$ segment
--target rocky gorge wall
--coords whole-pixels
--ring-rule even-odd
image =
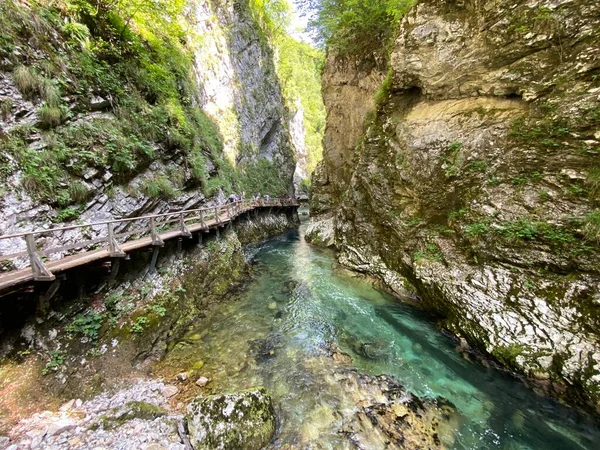
[[[388,63],[364,70],[359,56],[341,65],[338,57],[329,55],[324,76],[324,97],[328,114],[324,158],[314,175],[311,206],[314,217],[308,232],[309,240],[338,248],[340,261],[354,269],[376,275],[399,295],[417,296],[422,306],[438,315],[444,327],[509,367],[539,381],[563,397],[600,407],[600,341],[598,332],[600,305],[598,178],[600,163],[600,63],[595,56],[599,49],[599,4],[583,0],[545,1],[495,0],[480,1],[422,0],[401,21]]]
[[[160,15],[149,5],[131,11],[100,2],[93,16],[83,3],[40,1],[26,3],[10,0],[0,6],[1,37],[0,54],[0,164],[0,235],[51,227],[58,223],[93,222],[213,205],[234,191],[248,190],[247,195],[263,186],[272,187],[271,195],[291,193],[295,163],[288,115],[275,71],[272,51],[246,1],[197,1],[166,3]],[[100,236],[105,230],[93,227],[39,238],[38,247],[54,247]],[[24,239],[0,240],[0,252],[12,254],[25,249]]]

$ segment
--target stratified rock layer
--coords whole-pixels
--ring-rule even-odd
[[[367,113],[351,112],[358,87],[338,86],[340,65],[330,57],[324,76],[328,120],[325,160],[315,174],[313,204],[318,219],[333,220],[340,262],[380,277],[398,294],[416,291],[426,307],[442,317],[447,328],[511,367],[544,383],[565,386],[568,394],[597,405],[600,398],[600,342],[598,333],[600,297],[599,255],[594,225],[598,218],[598,169],[600,165],[600,63],[598,59],[600,6],[594,1],[453,1],[431,0],[419,2],[403,19],[391,56],[388,79],[363,133],[355,134],[356,120],[367,117]],[[345,64],[345,79],[360,78],[361,65]],[[372,99],[377,89],[372,83],[362,89],[362,97]],[[318,230],[330,228],[313,225],[312,241],[319,241]],[[344,134],[353,142],[338,140]]]

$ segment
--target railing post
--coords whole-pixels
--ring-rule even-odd
[[[108,229],[107,238],[109,250],[109,256],[114,257],[123,257],[126,255],[115,238],[114,233],[113,223],[108,223]]]
[[[43,263],[37,252],[33,234],[26,234],[25,237],[29,257],[34,279],[36,281],[50,281],[55,280],[55,276],[49,271]]]
[[[218,208],[216,205],[214,209],[215,213],[215,218],[217,225],[220,225],[220,219],[219,215]]]
[[[182,236],[189,238],[193,237],[191,233],[188,229],[185,224],[184,218],[184,214],[180,212],[179,219],[179,225],[180,231]]]
[[[202,228],[208,228],[204,220],[203,210],[200,210],[200,219]]]
[[[160,246],[160,247],[164,246],[164,242],[160,237],[158,231],[157,233],[156,225],[154,217],[150,217],[150,221],[151,237],[153,246]]]

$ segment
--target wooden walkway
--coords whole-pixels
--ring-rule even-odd
[[[14,241],[14,246],[23,250],[13,253],[0,256],[0,263],[14,266],[19,261],[21,266],[28,263],[28,267],[22,269],[0,272],[0,294],[32,281],[51,281],[56,278],[55,274],[99,260],[126,257],[129,252],[151,246],[156,250],[151,265],[155,265],[158,248],[163,246],[165,241],[177,238],[191,238],[193,233],[199,233],[202,240],[202,233],[215,228],[219,234],[219,228],[231,223],[237,216],[261,209],[298,206],[298,201],[287,199],[275,199],[271,200],[244,201],[206,208],[188,210],[94,223],[89,223],[0,236],[0,240],[10,239]],[[44,248],[44,242],[50,238],[77,229],[93,238],[57,247]],[[49,260],[50,256],[58,254],[58,258]]]

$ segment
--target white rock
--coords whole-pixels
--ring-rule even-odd
[[[64,412],[68,411],[72,408],[74,404],[74,400],[71,400],[67,402],[60,406],[59,410],[60,412]]]
[[[162,389],[162,393],[165,397],[170,398],[177,394],[179,390],[178,389],[178,388],[172,385],[167,385]]]
[[[61,419],[57,421],[52,423],[48,427],[47,436],[55,436],[75,428],[76,424],[72,420],[68,419]]]
[[[177,380],[181,381],[185,381],[188,377],[188,376],[187,372],[181,372],[183,373],[179,373],[176,377]]]
[[[196,381],[196,385],[200,387],[204,387],[209,381],[209,379],[205,377],[201,377]]]

